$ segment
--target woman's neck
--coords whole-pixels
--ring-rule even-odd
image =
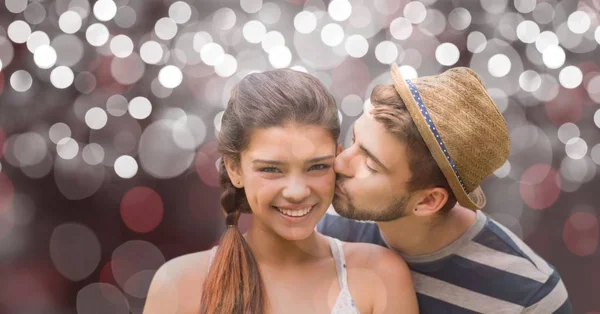
[[[322,235],[315,231],[308,237],[302,240],[288,240],[281,237],[270,229],[253,222],[244,237],[257,261],[262,264],[266,263],[270,264],[273,263],[279,266],[291,265],[290,266],[306,263],[325,256],[330,256],[330,249],[327,239]]]

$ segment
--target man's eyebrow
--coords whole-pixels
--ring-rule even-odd
[[[373,154],[370,150],[365,147],[360,143],[358,144],[360,149],[365,152],[366,155],[370,158],[382,168],[383,168],[385,172],[389,172],[389,169]],[[354,123],[352,127],[353,137],[355,136],[355,131],[354,133],[355,128],[355,124]]]

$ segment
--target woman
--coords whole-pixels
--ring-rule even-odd
[[[222,158],[220,166],[222,191],[221,204],[226,214],[227,229],[218,246],[211,250],[178,257],[163,265],[155,275],[149,291],[144,313],[205,313],[209,314],[258,313],[417,313],[416,298],[407,266],[401,258],[387,249],[364,243],[343,243],[315,232],[315,227],[331,203],[334,192],[335,174],[332,167],[335,156],[341,149],[336,143],[340,130],[336,105],[333,98],[316,78],[304,73],[286,69],[248,75],[235,87],[223,116],[218,142]],[[248,232],[242,236],[236,225],[241,212],[253,213],[253,220]]]

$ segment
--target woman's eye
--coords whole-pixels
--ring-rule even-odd
[[[273,173],[277,173],[280,172],[278,168],[272,167],[267,167],[259,169],[261,172]]]
[[[324,164],[317,164],[319,165],[314,165],[309,169],[312,170],[321,170],[328,169],[332,166]]]

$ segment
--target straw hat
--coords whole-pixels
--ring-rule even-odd
[[[404,79],[396,64],[391,65],[391,74],[394,86],[403,101],[427,146],[441,169],[460,205],[475,210],[480,209],[486,204],[486,198],[480,187],[482,181],[506,162],[510,149],[510,143],[506,122],[475,72],[468,68],[460,67],[450,69],[441,74],[408,80]]]

